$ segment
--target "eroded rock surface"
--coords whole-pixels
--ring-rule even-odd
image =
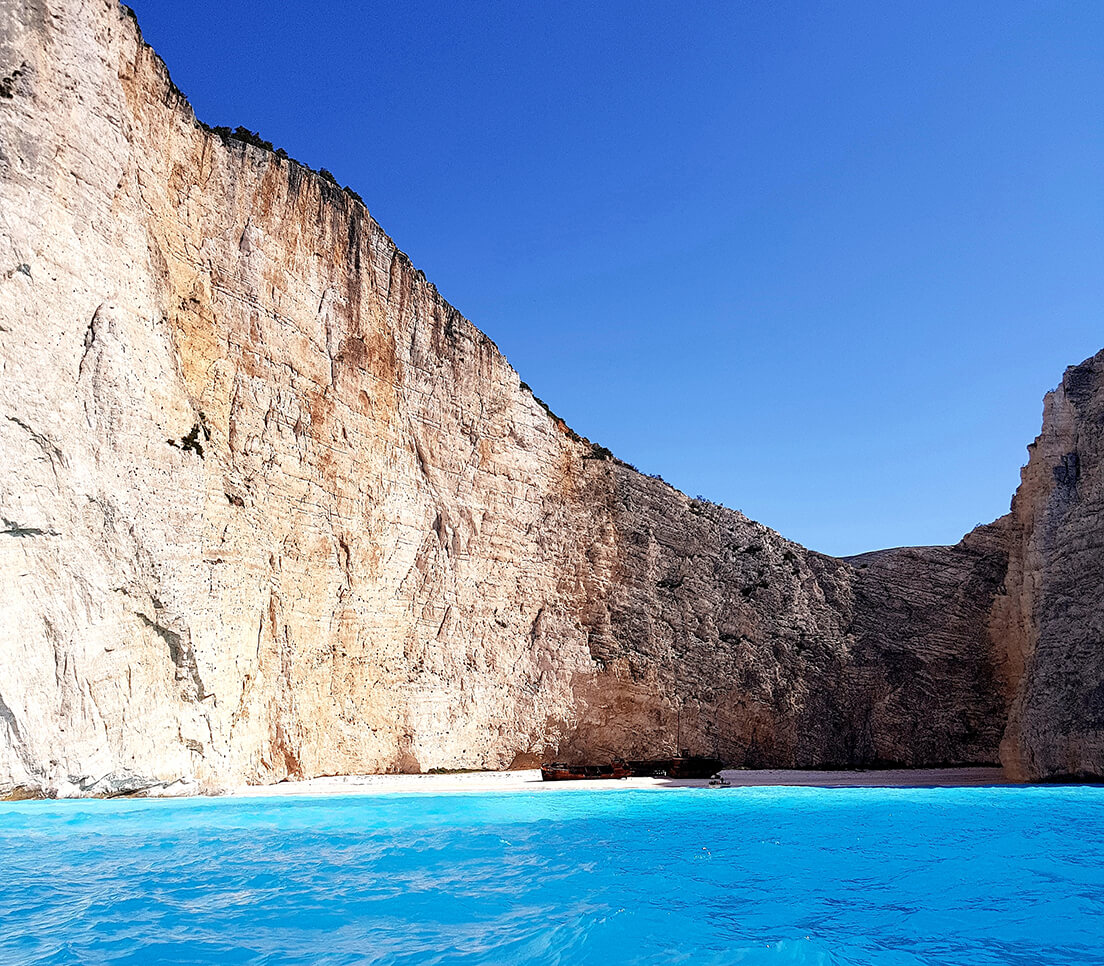
[[[1004,645],[1004,676],[1013,699],[1008,731],[1000,753],[1007,771],[1019,778],[1104,778],[1104,356],[1104,352],[1066,371],[1060,386],[1046,396],[1042,433],[1029,448],[1031,454],[1012,504],[1015,541],[1005,594],[993,610],[993,637]]]
[[[1037,695],[1068,658],[1052,648],[1091,648],[1092,638],[1060,637],[1059,624],[1081,618],[1004,581],[1006,572],[1035,574],[1067,530],[1079,533],[1097,453],[1069,427],[1088,418],[1095,385],[1076,377],[1047,415],[1067,477],[1033,459],[1012,518],[978,530],[954,548],[902,549],[842,561],[808,551],[755,522],[641,475],[575,435],[536,400],[491,341],[447,303],[387,237],[355,196],[289,158],[200,125],[126,10],[107,0],[0,0],[0,787],[116,794],[195,778],[204,787],[341,773],[505,766],[536,756],[662,755],[681,747],[752,766],[993,764],[1013,699],[1017,708],[1006,747],[1029,746],[1027,773],[1070,758],[1043,739],[1050,706]],[[1096,543],[1086,538],[1079,574],[1091,573]],[[1043,630],[1026,631],[1037,605]],[[1084,704],[1095,701],[1086,670]]]

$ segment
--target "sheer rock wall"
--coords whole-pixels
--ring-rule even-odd
[[[1046,396],[1042,432],[1029,449],[1030,457],[1012,504],[1015,540],[1005,591],[993,609],[991,636],[1002,645],[1003,678],[1013,704],[1000,755],[1007,771],[1018,778],[1093,779],[1104,777],[1104,351],[1066,371],[1060,386]]]
[[[575,435],[534,398],[491,341],[441,298],[352,195],[292,160],[201,126],[125,9],[108,0],[0,0],[0,788],[110,794],[188,777],[206,787],[336,773],[508,766],[520,756],[653,756],[684,748],[755,766],[995,763],[1011,702],[1017,707],[1006,749],[1030,741],[1028,772],[1051,759],[1037,736],[1048,710],[1020,686],[1045,679],[1050,665],[1016,608],[1035,606],[1004,575],[1051,552],[1028,525],[1038,501],[1018,495],[1015,513],[947,548],[900,549],[841,561],[808,551],[738,513],[688,497],[618,462]],[[1077,420],[1079,404],[1066,392],[1062,419]],[[1079,472],[1096,471],[1083,446]]]

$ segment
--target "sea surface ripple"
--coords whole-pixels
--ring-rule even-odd
[[[1003,787],[952,789],[848,789],[742,788],[715,790],[563,792],[290,798],[31,802],[0,805],[0,962],[15,964],[585,964],[947,964],[951,966],[1104,964],[1104,789],[1090,787]]]

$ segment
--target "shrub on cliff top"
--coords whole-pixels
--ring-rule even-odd
[[[234,140],[266,150],[273,151],[286,157],[286,153],[279,149],[275,149],[272,143],[262,138],[258,132],[252,131],[242,126],[238,126],[233,130],[225,126],[217,126],[211,130],[225,141]]]

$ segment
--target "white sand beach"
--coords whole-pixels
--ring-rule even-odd
[[[228,794],[241,797],[270,797],[304,795],[358,795],[479,792],[612,791],[632,789],[661,790],[711,787],[707,779],[634,778],[607,780],[543,782],[538,769],[515,771],[401,775],[357,775],[324,777],[266,785],[241,786],[230,790]],[[1011,784],[1000,768],[992,767],[935,769],[847,771],[786,770],[724,770],[720,774],[730,787],[786,786],[830,788],[893,787],[905,788],[986,786]],[[725,786],[712,786],[723,790]]]

